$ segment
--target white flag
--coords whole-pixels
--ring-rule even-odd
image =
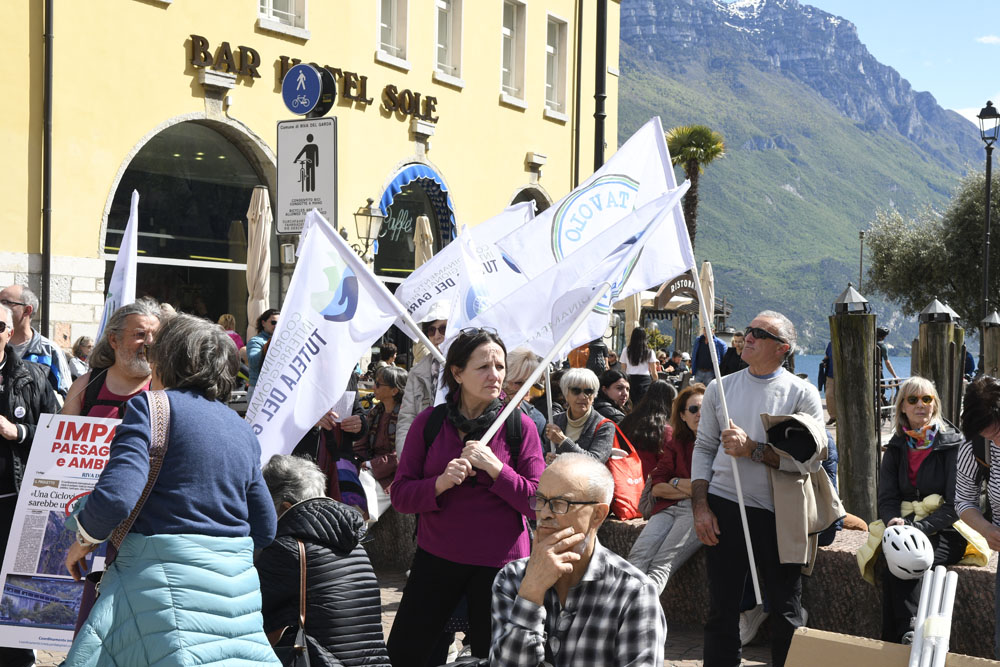
[[[474,275],[463,281],[454,309],[465,307],[470,315],[463,325],[495,328],[509,349],[526,343],[538,354],[545,354],[592,296],[595,287],[606,281],[612,285],[612,293],[594,310],[606,320],[610,312],[610,305],[630,279],[638,258],[652,239],[661,236],[660,229],[673,219],[672,212],[689,186],[685,184],[670,193],[660,196],[604,231],[576,250],[572,257],[552,266],[535,279],[502,298],[495,299],[478,285]],[[669,260],[662,265],[660,273],[667,281],[695,264],[685,229],[681,238],[675,232]],[[450,338],[458,333],[458,327],[449,327]],[[598,336],[590,336],[584,343]]]
[[[440,301],[451,302],[457,286],[460,258],[460,244],[453,242],[446,246],[429,260],[414,271],[395,291],[395,296],[403,305],[415,321],[420,322],[427,314],[433,304]],[[524,283],[526,279],[510,264],[504,260],[495,244],[497,240],[519,228],[533,217],[534,211],[531,201],[511,206],[496,216],[474,227],[465,229],[460,236],[468,236],[476,247],[476,252],[482,259],[484,270],[494,275],[498,283],[508,285],[511,290]]]
[[[108,289],[104,310],[96,338],[99,339],[111,315],[119,308],[135,301],[136,281],[138,210],[139,194],[134,189],[131,198],[129,217],[118,252]]]
[[[302,437],[342,395],[357,361],[403,314],[402,307],[327,221],[314,209],[306,217],[299,249],[299,258],[246,415],[261,444],[262,466],[273,454],[289,454]]]
[[[537,276],[555,263],[566,259],[594,238],[630,213],[676,187],[676,182],[659,117],[654,117],[641,128],[598,170],[582,184],[554,205],[536,217],[528,224],[496,242],[529,278]],[[671,229],[684,221],[679,205],[672,213],[675,225],[661,225],[656,232],[665,236],[651,238],[630,274],[633,284],[648,283],[648,278],[659,273],[658,264],[669,260]],[[631,294],[640,290],[629,286]]]

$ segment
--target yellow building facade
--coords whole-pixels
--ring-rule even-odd
[[[464,225],[476,225],[515,201],[534,200],[541,209],[593,173],[597,9],[607,4],[606,156],[616,150],[619,4],[594,0],[99,0],[12,2],[0,33],[7,53],[0,63],[6,93],[1,100],[3,145],[8,148],[0,188],[3,199],[0,285],[26,281],[39,293],[45,261],[43,210],[50,209],[49,335],[65,347],[79,335],[93,334],[101,314],[104,288],[127,220],[130,192],[140,192],[138,291],[215,320],[223,312],[234,312],[242,330],[246,311],[246,213],[254,185],[266,186],[274,205],[279,178],[302,178],[295,165],[277,165],[277,122],[297,117],[282,103],[282,74],[296,62],[312,63],[332,72],[338,95],[326,118],[337,118],[337,225],[358,243],[354,212],[370,198],[387,213],[374,268],[392,284],[412,270],[413,217],[428,214],[438,249]],[[52,7],[51,160],[45,163],[45,7]],[[278,244],[296,240],[272,233],[271,305],[278,305],[292,267],[281,263]],[[51,198],[43,197],[46,168],[51,179]]]

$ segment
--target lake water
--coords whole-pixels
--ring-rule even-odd
[[[817,385],[817,377],[819,365],[823,358],[823,355],[806,355],[796,355],[795,362],[796,373],[805,373],[812,384]],[[910,364],[911,358],[907,356],[890,356],[889,360],[898,376],[904,378],[909,377],[910,373]],[[883,371],[886,377],[892,377],[887,371]],[[820,393],[825,395],[825,391]]]

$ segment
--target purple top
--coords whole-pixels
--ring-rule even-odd
[[[232,330],[227,330],[226,332],[231,339],[232,339],[238,350],[244,347],[244,342],[241,336],[236,332]]]
[[[391,491],[391,503],[400,513],[419,514],[417,541],[420,548],[434,555],[457,563],[498,568],[513,560],[526,557],[530,554],[530,540],[524,516],[535,516],[528,503],[536,491],[539,478],[545,467],[538,431],[528,417],[521,412],[523,440],[515,472],[510,466],[510,454],[506,442],[506,426],[501,427],[489,444],[494,453],[504,465],[496,480],[481,470],[460,484],[435,497],[435,482],[451,460],[459,457],[464,445],[455,427],[446,421],[428,449],[423,441],[423,430],[433,408],[427,408],[417,416],[408,432]]]

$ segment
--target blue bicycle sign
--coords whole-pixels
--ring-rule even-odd
[[[282,82],[282,97],[287,109],[296,114],[305,115],[312,111],[319,102],[323,86],[321,74],[315,67],[307,64],[298,64],[289,69]]]

